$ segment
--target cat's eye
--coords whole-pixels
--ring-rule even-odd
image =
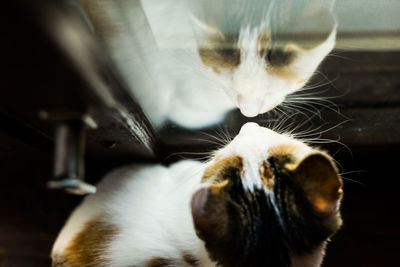
[[[265,59],[267,63],[268,64],[274,67],[280,67],[289,65],[293,60],[295,56],[294,52],[288,51],[283,50],[285,49],[279,48],[276,48],[272,49],[268,49],[266,54]]]
[[[217,49],[217,53],[223,56],[224,57],[232,57],[236,56],[241,53],[240,52],[238,49],[230,48],[223,48],[221,49]]]
[[[272,54],[272,50],[270,49],[268,49],[266,53],[265,58],[267,62],[271,62]]]
[[[223,48],[209,49],[200,49],[200,56],[203,63],[208,66],[217,69],[221,68],[230,69],[236,67],[240,64],[240,51],[238,48],[230,47]]]

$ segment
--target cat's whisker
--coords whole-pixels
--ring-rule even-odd
[[[230,136],[226,133],[225,134],[221,128],[220,130],[215,132],[217,135],[217,136],[212,134],[201,131],[197,131],[200,133],[206,136],[211,138],[211,140],[207,139],[198,139],[198,140],[202,141],[201,140],[205,141],[218,145],[218,147],[222,147],[224,146],[232,140],[232,137]],[[213,140],[215,141],[210,141]]]
[[[312,106],[306,105],[301,104],[303,103],[288,103],[287,102],[286,107],[296,113],[297,112],[307,118],[308,116],[309,118],[310,114],[318,115],[319,118],[321,118],[321,115],[319,110]]]
[[[217,130],[216,134],[217,132],[218,136],[216,136],[212,134],[201,131],[198,132],[204,135],[213,139],[223,146],[223,145],[227,145],[225,144],[230,141],[230,139],[225,137],[226,136],[221,136]]]
[[[351,120],[345,120],[347,121],[343,121],[333,126],[328,128],[321,131],[319,131],[315,134],[322,134],[330,131],[350,121]],[[296,137],[304,137],[308,135],[306,135],[302,134],[304,135],[299,135]]]
[[[340,144],[343,146],[340,148],[334,153],[333,154],[332,156],[333,158],[344,149],[346,149],[346,150],[349,154],[351,159],[354,160],[354,156],[352,151],[351,151],[350,147],[349,147],[346,145],[339,143]]]
[[[313,98],[303,97],[301,98],[288,98],[287,103],[297,103],[301,105],[314,105],[321,106],[330,110],[339,112],[339,108],[338,105],[331,101],[327,99],[321,98]]]
[[[277,120],[278,122],[278,124],[273,126],[272,129],[273,130],[280,133],[284,132],[288,132],[290,133],[290,131],[288,131],[288,129],[294,122],[294,121],[290,124],[283,128],[281,127],[284,127],[287,121],[291,120],[292,118],[296,116],[296,114],[294,113],[289,116],[287,116],[282,120]]]
[[[319,104],[319,103],[311,101],[307,102],[303,101],[291,101],[293,102],[288,102],[289,104],[293,103],[294,104],[298,104],[297,107],[299,108],[303,108],[308,110],[312,113],[317,112],[315,113],[321,114],[320,109],[317,108],[313,105]],[[321,117],[320,115],[319,117]]]
[[[175,155],[201,155],[210,156],[211,152],[212,153],[211,151],[201,152],[185,151],[181,151],[183,152],[176,152],[171,155]]]
[[[345,147],[343,146],[338,149],[337,150],[336,152],[335,152],[331,155],[333,158],[342,151]]]
[[[312,136],[320,133],[319,130],[323,127],[329,123],[325,123],[316,127],[312,127],[312,125],[311,125],[306,129],[303,131],[297,132],[292,135],[297,138],[304,138],[308,136]]]
[[[232,139],[235,137],[226,129],[224,129],[222,125],[219,125],[218,129],[217,127],[216,135],[217,133],[219,137],[227,144],[232,141]]]
[[[326,81],[326,83],[322,86],[329,85],[337,90],[340,90],[335,86],[334,82],[340,78],[340,75],[339,74],[334,78],[331,79],[329,78],[323,73],[319,70],[316,70],[315,73],[323,77]]]
[[[164,162],[174,157],[178,157],[181,159],[190,159],[189,157],[185,157],[185,155],[194,155],[192,156],[205,155],[202,157],[197,157],[195,158],[199,160],[203,160],[207,161],[212,158],[212,153],[211,151],[207,152],[197,152],[181,151],[183,152],[178,152],[172,153],[169,155],[164,159],[163,160]]]
[[[261,125],[266,127],[277,132],[280,132],[280,126],[281,126],[289,119],[288,117],[284,117],[284,119],[282,120],[275,118],[267,118],[263,120],[259,120],[260,124]],[[279,111],[275,111],[276,114]]]
[[[284,102],[281,104],[282,108],[288,109],[287,110],[292,113],[293,116],[295,116],[299,114],[305,117],[309,117],[308,116],[303,110],[298,108],[296,104],[292,103]]]
[[[318,137],[314,138],[307,138],[303,139],[299,138],[303,141],[307,143],[314,144],[325,144],[336,143],[343,144],[337,140],[333,139],[323,138],[319,138],[322,137],[322,134],[318,134]]]
[[[355,60],[354,59],[349,57],[342,56],[340,55],[347,52],[345,50],[335,49],[334,50],[330,52],[327,56],[328,57],[334,57],[342,59],[349,61],[355,62]]]
[[[314,84],[309,83],[304,86],[301,90],[301,91],[305,91],[310,90],[329,85],[338,90],[334,85],[333,82],[339,79],[339,76],[332,79],[330,79],[324,74],[318,70],[314,72],[316,73],[315,74],[321,75],[325,80],[326,81],[319,80]]]
[[[324,96],[324,93],[326,93],[330,91],[329,89],[325,88],[324,90],[312,91],[305,91],[307,92],[301,91],[289,95],[286,97],[292,98],[290,97],[295,97],[300,96],[298,97],[304,96],[308,97],[309,96],[317,96],[317,98],[337,98],[337,96]]]
[[[290,136],[294,136],[294,135],[293,131],[294,132],[296,127],[294,128],[293,129],[293,125],[296,124],[296,121],[292,121],[291,123],[286,126],[288,127],[286,127],[281,131],[284,133],[288,134]]]
[[[332,155],[333,159],[334,158],[336,154],[340,152],[342,149],[346,149],[350,154],[351,158],[353,158],[353,154],[349,146],[340,141],[340,137],[339,137],[336,139],[321,138],[322,134],[323,133],[318,133],[318,135],[317,136],[313,138],[303,137],[295,137],[302,141],[309,144],[337,144],[342,146],[337,152]],[[340,165],[338,162],[336,163],[339,165]]]
[[[276,109],[277,111],[282,113],[286,116],[288,116],[288,115],[284,110],[279,107],[276,107]]]
[[[309,138],[306,140],[308,140],[312,139],[307,137],[315,136],[313,137],[318,136],[317,138],[321,137],[323,133],[324,133],[336,128],[349,121],[350,120],[344,121],[329,128],[322,130],[319,130],[325,126],[330,124],[327,122],[315,128],[313,128],[310,124],[309,128],[304,130],[300,132],[293,133],[294,132],[298,129],[302,127],[307,123],[311,121],[317,114],[314,114],[314,115],[310,117],[306,120],[299,124],[292,130],[292,135],[297,138],[299,138],[303,140],[307,138]],[[338,142],[337,140],[333,142]],[[349,148],[348,148],[350,152],[351,152]],[[344,144],[341,145],[345,146]]]
[[[311,106],[313,105],[317,105],[332,111],[342,116],[338,105],[331,101],[327,99],[319,98],[310,98],[304,97],[306,98],[288,98],[288,102],[286,103],[297,103],[301,105]],[[315,109],[317,108],[315,107],[314,107]]]
[[[341,174],[341,178],[345,181],[350,181],[357,184],[365,186],[367,185],[362,182],[349,178],[345,177],[342,175]]]
[[[317,101],[314,103],[318,103],[320,101],[324,101],[332,103],[329,99],[333,99],[336,98],[335,96],[331,97],[315,97],[304,95],[300,96],[288,96],[287,99],[290,100],[297,101],[295,100],[305,101],[303,100],[308,101],[312,100]]]
[[[290,105],[294,107],[293,110],[300,109],[300,110],[304,110],[306,112],[311,113],[318,116],[320,119],[321,117],[321,115],[320,110],[319,110],[313,106],[312,105],[299,102],[287,102],[287,105],[290,106]],[[294,103],[299,103],[299,105],[295,105]]]
[[[196,141],[204,142],[212,144],[219,146],[221,146],[222,147],[224,143],[223,144],[223,140],[214,141],[209,139],[196,138],[192,138],[191,140]]]
[[[366,170],[352,170],[354,171],[342,172],[339,174],[344,175],[358,173],[368,173],[368,171]]]

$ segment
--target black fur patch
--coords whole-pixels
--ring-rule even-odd
[[[240,64],[241,60],[241,52],[238,46],[238,35],[227,35],[223,36],[211,36],[208,45],[199,49],[199,54],[204,64],[211,67],[220,68],[232,68],[236,67]]]
[[[290,51],[284,51],[283,49],[275,48],[267,50],[265,57],[267,64],[273,67],[280,67],[287,66],[293,61],[295,57],[295,53]]]
[[[283,166],[287,163],[287,159],[270,158],[270,164],[273,172],[277,178],[277,182],[274,187],[274,193],[277,205],[286,229],[286,235],[292,253],[298,254],[309,253],[313,250],[331,235],[339,228],[338,214],[335,212],[331,214],[323,214],[315,211],[307,200],[303,191],[294,182],[289,171]]]
[[[269,163],[276,182],[273,188],[273,192],[267,192],[263,189],[257,189],[252,192],[244,190],[239,168],[228,167],[221,173],[229,182],[221,191],[216,198],[220,198],[225,206],[223,212],[224,222],[229,222],[223,233],[214,233],[210,239],[204,239],[211,258],[216,261],[222,266],[262,266],[285,267],[290,266],[292,255],[300,255],[311,252],[338,229],[337,219],[338,214],[323,215],[315,212],[301,189],[292,179],[290,171],[285,169],[285,164],[289,162],[290,158],[270,158]],[[211,208],[213,203],[209,203]]]
[[[224,171],[224,175],[229,178],[229,182],[227,186],[223,188],[223,196],[227,203],[226,210],[229,224],[227,234],[216,240],[206,240],[206,246],[212,259],[217,261],[222,266],[268,266],[281,267],[290,265],[290,250],[284,234],[284,229],[273,206],[272,200],[267,197],[264,191],[245,192],[243,188],[239,169],[235,168],[229,168]]]

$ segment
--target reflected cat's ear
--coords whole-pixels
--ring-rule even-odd
[[[210,22],[206,23],[201,20],[194,15],[190,13],[189,16],[192,23],[193,29],[195,33],[197,40],[201,42],[212,40],[224,40],[225,38],[224,34],[216,27],[216,23]]]
[[[288,44],[285,48],[286,50],[291,51],[296,55],[295,59],[291,66],[293,70],[297,71],[297,72],[302,74],[303,79],[309,79],[314,73],[317,67],[332,50],[334,48],[336,39],[336,24],[327,37],[325,37],[324,41],[316,46],[312,45],[304,45],[292,43]]]
[[[331,213],[337,211],[342,194],[342,180],[335,165],[330,158],[322,153],[317,153],[309,155],[297,164],[293,166],[289,165],[288,168],[292,173],[295,181],[303,190],[307,199],[312,205],[316,211],[324,213]]]
[[[227,209],[229,204],[227,199],[223,195],[222,189],[228,182],[223,182],[216,185],[211,185],[200,189],[193,195],[191,203],[192,216],[196,232],[199,238],[210,244],[216,244],[222,242],[228,231],[227,227],[229,218]]]
[[[292,47],[295,50],[306,52],[325,53],[325,54],[331,51],[335,43],[337,28],[337,21],[332,6],[327,2],[315,1],[310,3],[308,7],[302,12],[300,17],[291,22],[289,29],[292,37],[291,42]]]

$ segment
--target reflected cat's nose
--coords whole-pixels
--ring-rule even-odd
[[[237,103],[240,110],[243,115],[247,117],[253,117],[257,116],[260,112],[263,104],[262,100],[258,99],[248,99],[240,95],[237,98]]]
[[[249,123],[244,124],[241,128],[239,132],[239,134],[246,134],[251,132],[253,133],[257,131],[261,128],[257,123],[251,122],[247,122]]]

